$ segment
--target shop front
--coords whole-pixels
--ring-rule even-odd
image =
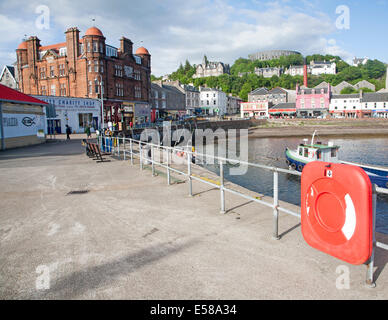
[[[40,96],[36,95],[35,97],[55,107],[55,115],[46,115],[47,121],[45,128],[45,134],[58,134],[66,132],[66,124],[70,127],[73,133],[84,133],[87,126],[91,126],[92,132],[96,130],[100,127],[101,117],[101,104],[100,100],[87,98],[58,97],[56,96]]]

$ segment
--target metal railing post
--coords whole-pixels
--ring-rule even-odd
[[[154,146],[151,146],[151,162],[152,172],[152,176],[155,176],[155,172],[154,157]]]
[[[130,153],[131,165],[133,165],[133,142],[131,138],[130,140]]]
[[[189,192],[189,196],[192,196],[192,186],[191,169],[191,154],[189,153],[187,153],[187,158],[188,174],[188,178]]]
[[[170,165],[169,167],[170,161],[170,150],[168,149],[166,149],[167,155],[167,184],[169,185],[171,184],[170,173]]]
[[[279,240],[280,238],[278,234],[278,220],[279,212],[278,208],[279,204],[278,195],[278,179],[279,175],[277,171],[275,169],[273,177],[273,237],[275,240]]]
[[[125,137],[123,137],[123,150],[124,162],[126,160],[126,156],[125,143]]]
[[[115,139],[117,139],[117,146],[118,158],[121,159],[120,154],[120,140],[119,136]]]
[[[225,199],[224,182],[224,171],[223,162],[224,161],[220,160],[220,194],[221,208],[220,212],[221,214],[225,214]]]
[[[142,143],[143,142],[139,141],[139,148],[140,164],[140,170],[143,170],[143,166],[142,155]]]
[[[376,285],[374,281],[374,260],[376,244],[375,232],[376,222],[376,216],[377,196],[376,186],[374,183],[372,186],[372,193],[373,219],[372,225],[373,231],[372,230],[373,238],[373,242],[372,253],[369,262],[367,266],[366,285],[371,288],[374,288]]]

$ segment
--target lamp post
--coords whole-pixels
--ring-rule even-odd
[[[105,129],[104,128],[104,111],[103,94],[104,94],[103,90],[103,86],[102,77],[100,73],[99,75],[100,81],[101,93],[101,97],[100,95],[101,101],[101,130]]]

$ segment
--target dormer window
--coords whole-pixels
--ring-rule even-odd
[[[59,50],[59,55],[62,56],[66,56],[67,54],[67,48],[65,47],[61,48]]]

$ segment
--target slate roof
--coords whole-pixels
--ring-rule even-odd
[[[280,103],[276,105],[269,109],[271,110],[274,111],[272,110],[285,109],[296,109],[296,103]]]
[[[388,102],[388,92],[384,93],[363,93],[363,98],[362,96],[361,102]]]
[[[347,99],[356,98],[360,98],[360,95],[358,94],[342,94],[338,95],[332,95],[332,99]]]
[[[249,94],[252,95],[265,95],[269,93],[267,92],[269,92],[267,88],[263,87],[262,88],[258,88],[254,90]]]

